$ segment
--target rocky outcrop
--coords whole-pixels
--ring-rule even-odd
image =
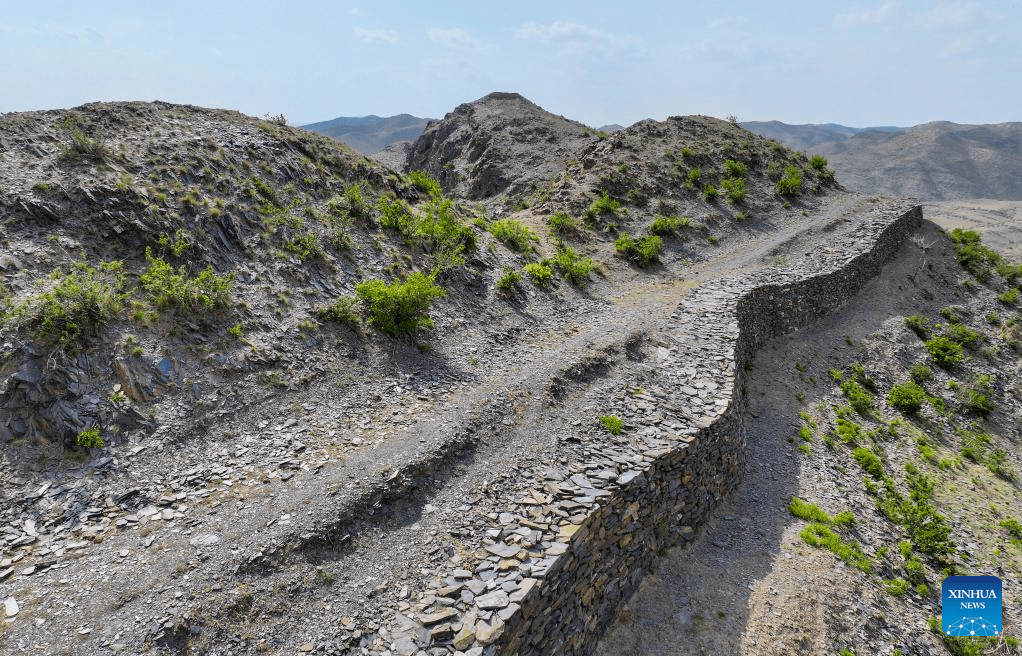
[[[474,102],[460,105],[441,120],[430,123],[416,142],[408,159],[407,170],[425,170],[441,181],[447,193],[475,200],[486,200],[502,195],[520,195],[532,186],[545,186],[564,169],[569,160],[584,147],[597,141],[596,132],[583,124],[548,112],[516,93],[492,93]]]

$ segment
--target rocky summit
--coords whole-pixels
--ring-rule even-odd
[[[94,103],[73,109],[0,115],[0,224],[3,316],[0,374],[0,600],[0,645],[7,654],[586,654],[650,648],[643,636],[660,636],[683,653],[718,647],[732,653],[787,653],[799,649],[940,654],[954,645],[929,627],[943,571],[999,571],[1008,595],[1018,596],[1018,419],[1018,269],[970,233],[944,233],[928,222],[915,200],[856,194],[841,188],[823,157],[809,158],[729,122],[701,116],[644,121],[609,134],[547,112],[517,94],[493,93],[430,124],[394,169],[324,136],[235,112],[159,103]],[[720,584],[695,577],[670,592],[676,602],[715,590],[731,598],[766,584],[786,591],[775,613],[717,615],[719,644],[698,633],[714,608],[680,627],[654,615],[644,587],[661,583],[654,573],[711,544],[734,563],[753,552],[772,556]],[[796,600],[797,576],[839,572],[808,615]],[[769,354],[836,333],[841,350],[779,362]],[[716,527],[737,512],[763,519],[752,542],[720,537]],[[991,508],[980,527],[948,511],[971,481],[970,497]],[[923,361],[932,375],[903,393],[892,392]],[[670,616],[696,617],[684,606]]]

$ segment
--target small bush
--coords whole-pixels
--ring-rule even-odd
[[[188,275],[184,266],[176,270],[163,260],[152,255],[151,248],[146,247],[146,259],[149,265],[146,271],[142,273],[139,279],[140,284],[156,307],[160,309],[175,308],[186,313],[196,313],[229,306],[234,278],[234,272],[220,276],[214,275],[211,265],[194,277]]]
[[[917,363],[910,368],[909,373],[910,377],[916,384],[921,385],[929,381],[933,378],[933,370],[928,366],[921,363]]]
[[[925,346],[936,364],[945,369],[949,369],[963,360],[963,354],[961,346],[953,341],[945,337],[937,337],[925,342]]]
[[[539,241],[539,237],[527,226],[515,219],[508,218],[493,222],[489,227],[490,232],[499,240],[518,252],[530,252],[534,249],[532,243]]]
[[[797,497],[793,497],[788,508],[790,513],[797,518],[812,522],[829,523],[832,521],[830,515],[814,504],[806,502]]]
[[[820,523],[813,523],[803,529],[800,533],[800,537],[811,546],[827,549],[846,562],[857,567],[864,572],[868,573],[872,572],[872,564],[869,558],[862,553],[858,546],[851,542],[844,541],[824,524]]]
[[[775,186],[776,193],[781,196],[788,197],[796,196],[801,192],[803,181],[802,172],[796,167],[789,165],[784,169],[784,175],[777,182]]]
[[[584,214],[585,219],[591,222],[596,220],[604,215],[616,216],[620,206],[620,202],[610,197],[609,192],[604,192],[600,197],[591,204]]]
[[[1009,305],[1014,305],[1017,303],[1019,295],[1019,288],[1013,287],[998,295],[998,300]]]
[[[985,417],[995,409],[995,405],[982,391],[972,388],[968,388],[962,391],[961,401],[964,407],[981,416]]]
[[[359,284],[356,288],[357,297],[368,305],[369,322],[383,332],[394,337],[432,326],[432,320],[426,313],[431,306],[434,299],[445,296],[445,289],[435,285],[433,276],[427,276],[420,272],[412,272],[403,283],[394,282],[389,285],[380,280],[372,280]]]
[[[1011,541],[1016,544],[1022,545],[1022,524],[1016,518],[1008,518],[1000,523],[1000,527],[1007,529]]]
[[[525,265],[524,270],[534,284],[540,287],[545,288],[549,286],[553,279],[553,272],[550,266],[540,263],[530,263]]]
[[[561,243],[555,256],[554,261],[562,270],[566,279],[575,286],[581,288],[587,283],[589,274],[596,265],[591,258],[579,256],[573,249]]]
[[[982,244],[980,234],[974,231],[954,228],[949,235],[955,250],[955,259],[978,280],[982,282],[989,280],[996,265],[1002,261],[999,254]]]
[[[638,238],[633,238],[626,232],[621,234],[615,242],[615,249],[633,263],[644,268],[658,261],[663,244],[661,237],[654,235],[650,235]]]
[[[919,315],[912,315],[905,318],[905,324],[922,339],[925,340],[930,336],[930,330],[928,326],[928,321],[926,317]]]
[[[664,236],[674,235],[679,229],[692,226],[690,217],[657,216],[654,220],[650,227],[650,231],[653,235]]]
[[[809,165],[817,174],[825,176],[828,172],[827,165],[828,167],[828,162],[826,158],[820,155],[814,155],[809,160]]]
[[[882,463],[878,456],[870,450],[863,447],[858,447],[853,450],[852,456],[864,471],[877,480],[883,480],[884,476],[884,471]]]
[[[547,218],[547,223],[553,232],[559,236],[564,237],[571,235],[579,235],[585,230],[578,219],[563,212],[558,212]]]
[[[599,420],[602,426],[612,434],[617,435],[621,434],[623,427],[623,421],[619,418],[613,415],[599,416]]]
[[[724,178],[721,182],[721,186],[727,193],[727,200],[732,204],[737,204],[744,200],[746,193],[746,180],[743,178]]]
[[[953,341],[970,349],[975,349],[983,339],[983,334],[960,323],[955,323],[948,326],[947,331],[947,337]]]
[[[317,309],[316,314],[317,318],[324,322],[328,321],[342,324],[358,330],[360,327],[360,317],[355,308],[356,299],[352,297],[341,297],[332,305]]]
[[[89,136],[78,124],[73,115],[67,115],[57,124],[70,138],[70,143],[65,146],[61,146],[61,157],[70,161],[85,159],[100,163],[106,161],[110,156],[110,151],[101,136]]]
[[[725,167],[726,175],[730,178],[740,178],[744,179],[746,176],[749,168],[743,163],[729,159],[725,161]]]
[[[893,596],[900,597],[906,594],[910,586],[908,582],[901,578],[897,578],[884,583],[888,592]]]
[[[687,174],[683,183],[684,187],[689,190],[694,190],[699,183],[701,176],[701,172],[699,168],[692,168]]]
[[[856,523],[856,519],[853,513],[849,511],[843,511],[834,516],[833,523],[838,526],[845,527],[851,526]]]
[[[505,267],[503,274],[497,282],[496,285],[498,289],[506,291],[518,286],[522,279],[521,275],[509,267]]]
[[[861,415],[867,415],[872,408],[874,401],[874,395],[854,380],[848,380],[840,384],[840,389],[849,402],[853,409]]]
[[[718,188],[711,184],[706,186],[703,190],[703,196],[706,201],[711,202],[715,200],[719,195]]]
[[[360,184],[353,184],[345,190],[343,197],[348,206],[348,212],[351,217],[357,220],[368,223],[372,221],[372,210],[371,205],[365,200]]]
[[[93,426],[78,433],[76,440],[77,446],[85,448],[101,448],[104,446],[104,442],[100,436],[100,432],[98,426]]]
[[[408,180],[417,188],[425,192],[434,199],[440,199],[443,194],[442,188],[439,182],[429,174],[421,169],[407,174]]]
[[[914,381],[908,381],[893,386],[887,397],[888,404],[906,414],[913,415],[919,411],[926,396],[925,390]]]

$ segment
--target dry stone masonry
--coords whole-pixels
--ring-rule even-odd
[[[472,656],[493,655],[589,654],[615,609],[630,595],[661,549],[689,538],[719,500],[739,483],[745,466],[744,371],[756,348],[769,338],[803,328],[846,302],[876,275],[922,221],[921,208],[904,205],[879,208],[871,215],[855,217],[858,225],[789,266],[716,281],[694,291],[672,315],[671,346],[658,348],[657,366],[662,389],[641,390],[634,386],[620,396],[629,432],[600,446],[580,444],[569,462],[552,464],[533,479],[516,504],[492,516],[483,554],[475,565],[453,569],[431,589],[400,603],[393,623],[380,629],[384,653],[406,655],[447,652]]]

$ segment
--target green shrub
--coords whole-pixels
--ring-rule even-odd
[[[849,379],[840,384],[841,391],[848,400],[850,405],[861,415],[867,415],[872,408],[874,402],[874,398],[873,394],[862,386],[857,381]]]
[[[617,435],[621,434],[623,427],[623,421],[614,415],[606,415],[598,417],[602,426],[612,434]]]
[[[925,390],[914,381],[908,381],[893,386],[887,397],[888,404],[896,408],[906,414],[913,415],[919,411],[926,396]]]
[[[998,295],[998,299],[1005,304],[1013,305],[1017,303],[1019,295],[1019,288],[1013,287]]]
[[[983,334],[960,323],[955,323],[948,326],[946,332],[949,339],[970,349],[975,349],[983,339]]]
[[[534,250],[532,242],[538,242],[539,238],[530,228],[519,221],[511,218],[494,221],[489,227],[490,232],[499,240],[517,252],[530,252]]]
[[[856,523],[856,519],[853,513],[849,511],[843,511],[834,516],[833,523],[838,526],[845,527],[851,526]]]
[[[1009,518],[1000,522],[1000,526],[1008,530],[1009,536],[1012,542],[1021,546],[1022,546],[1022,524],[1016,518]]]
[[[840,440],[846,444],[854,444],[861,436],[861,427],[856,423],[846,418],[839,416],[836,420],[836,426],[835,431]]]
[[[333,304],[327,307],[319,308],[316,312],[317,317],[322,321],[328,321],[342,324],[358,330],[361,326],[360,317],[355,308],[356,299],[352,297],[341,297]]]
[[[78,433],[76,440],[77,446],[85,448],[101,448],[104,446],[104,442],[100,436],[100,432],[98,426],[93,426]]]
[[[370,205],[364,198],[360,184],[353,184],[346,189],[343,196],[348,206],[348,212],[351,217],[360,221],[369,223],[372,219],[372,209]]]
[[[919,315],[912,315],[905,318],[905,325],[915,332],[921,339],[925,340],[929,337],[930,333],[928,325],[928,320],[926,317]]]
[[[1007,463],[1007,452],[1003,449],[996,449],[990,453],[986,463],[987,467],[992,473],[1001,478],[1008,481],[1015,481],[1018,475],[1014,468]]]
[[[22,305],[16,312],[31,315],[30,321],[37,326],[36,338],[51,346],[59,346],[73,352],[77,350],[83,340],[99,333],[111,318],[120,313],[127,295],[123,292],[125,284],[121,262],[103,262],[96,268],[81,262],[74,265],[74,271],[62,276],[57,269],[50,277],[58,280],[53,288],[39,295],[35,302]]]
[[[692,191],[699,183],[701,176],[701,172],[699,168],[694,168],[689,170],[682,185],[687,189]]]
[[[931,380],[933,377],[933,370],[928,366],[921,363],[917,363],[910,368],[909,373],[911,380],[919,385],[920,385]]]
[[[714,185],[710,184],[705,186],[703,190],[703,196],[706,201],[711,202],[715,200],[719,195],[719,191]]]
[[[644,268],[658,261],[663,244],[661,237],[652,235],[634,238],[624,231],[615,242],[615,249],[633,263]]]
[[[420,328],[432,327],[432,320],[426,313],[436,298],[446,295],[445,289],[435,285],[433,276],[427,276],[420,272],[412,272],[403,283],[394,282],[389,285],[380,280],[372,280],[359,284],[356,288],[357,297],[368,305],[369,322],[383,332],[394,337],[413,332]]]
[[[620,202],[610,197],[609,192],[605,192],[587,208],[584,214],[586,221],[592,222],[605,215],[616,216],[620,206]]]
[[[732,178],[739,178],[743,179],[747,176],[748,167],[743,163],[729,159],[725,161],[725,169],[727,177]]]
[[[955,259],[978,280],[985,282],[991,277],[994,267],[1001,262],[1000,255],[982,244],[980,234],[974,231],[954,228],[949,235],[955,250]]]
[[[787,165],[784,171],[784,175],[777,182],[775,186],[776,193],[781,196],[790,197],[798,195],[801,191],[803,180],[802,171],[795,166]]]
[[[918,558],[912,557],[907,560],[903,565],[906,577],[911,584],[920,584],[925,582],[925,568],[923,564]]]
[[[852,456],[864,471],[877,480],[883,480],[885,476],[882,463],[878,456],[870,450],[863,447],[858,447],[853,450]]]
[[[176,270],[163,260],[152,255],[151,248],[146,247],[147,270],[140,275],[139,282],[153,304],[160,309],[174,308],[186,313],[197,313],[214,309],[227,307],[230,301],[235,273],[231,273],[220,276],[214,274],[211,265],[194,277],[188,275],[184,266]]]
[[[800,533],[800,537],[811,546],[827,549],[844,561],[855,566],[864,572],[868,573],[872,572],[872,564],[869,558],[862,553],[858,546],[851,542],[844,541],[824,524],[820,523],[813,523],[804,528]]]
[[[101,136],[89,136],[78,124],[74,116],[68,115],[58,122],[58,127],[68,135],[71,143],[61,146],[61,158],[71,161],[81,159],[85,159],[100,163],[105,161],[109,158],[111,153]]]
[[[809,165],[817,174],[825,176],[830,172],[827,170],[828,162],[826,158],[820,155],[814,155],[809,160]]]
[[[415,218],[406,204],[399,199],[390,200],[385,197],[380,197],[377,204],[377,208],[380,213],[380,223],[382,227],[394,230],[407,237],[412,237],[416,223]]]
[[[789,511],[793,516],[806,521],[824,523],[826,524],[832,521],[830,515],[816,505],[811,503],[806,502],[797,497],[793,497],[788,507]]]
[[[653,235],[664,236],[672,235],[682,228],[691,226],[691,220],[689,217],[657,216],[654,220],[650,227],[650,231]]]
[[[890,594],[896,597],[900,597],[907,593],[910,586],[908,582],[901,578],[897,578],[890,581],[885,582],[885,587]]]
[[[240,322],[236,324],[227,330],[229,334],[236,339],[241,339],[243,336],[243,330]]]
[[[964,407],[977,414],[985,417],[995,409],[994,403],[981,391],[970,387],[961,391],[961,401]]]
[[[505,267],[503,274],[497,282],[496,285],[498,289],[506,291],[518,286],[522,279],[521,275],[509,267]]]
[[[563,212],[558,212],[547,218],[547,223],[553,232],[562,237],[581,234],[585,229],[580,221],[576,218]]]
[[[724,178],[721,182],[721,186],[727,193],[727,199],[730,203],[735,204],[739,203],[745,198],[746,190],[746,182],[744,178]]]
[[[540,287],[545,288],[549,286],[553,279],[553,272],[550,266],[540,263],[530,263],[525,265],[524,270],[534,284]]]
[[[565,278],[576,287],[583,288],[588,281],[589,274],[596,265],[591,258],[579,256],[573,249],[562,243],[559,246],[554,261],[562,270]]]
[[[942,368],[949,369],[959,362],[963,359],[963,354],[961,346],[946,337],[937,337],[925,342],[925,346],[936,364]]]
[[[429,174],[422,170],[416,170],[407,174],[408,180],[417,188],[425,192],[434,199],[440,199],[443,194],[442,188],[439,182]]]

